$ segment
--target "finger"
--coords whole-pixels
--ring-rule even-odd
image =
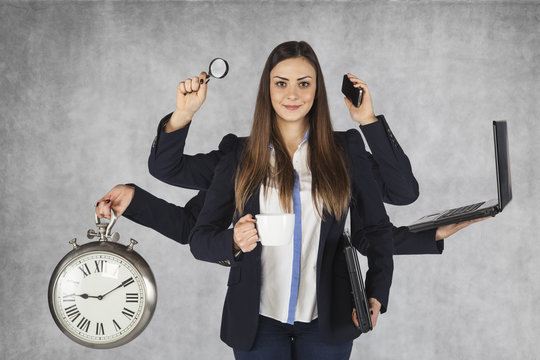
[[[378,316],[378,312],[375,312],[371,311],[371,317],[372,327],[375,328],[377,322]]]
[[[199,77],[193,77],[191,80],[191,84],[192,90],[193,92],[197,92],[199,89],[200,84],[199,79]]]
[[[349,73],[348,76],[350,81],[354,83],[352,84],[361,84],[366,85],[368,84],[364,81]]]
[[[246,215],[240,218],[238,222],[254,222],[252,223],[256,222],[256,219],[251,216],[253,215],[249,214],[246,214]]]
[[[257,242],[258,240],[258,234],[256,233],[252,233],[248,234],[237,234],[236,238],[239,245],[245,246],[253,244]]]
[[[474,223],[489,219],[490,218],[492,217],[484,217],[482,218],[474,219],[469,221],[471,224]]]
[[[178,86],[178,90],[184,95],[186,95],[187,91],[186,92],[185,84],[184,82],[180,82]]]
[[[257,230],[254,228],[252,229],[248,229],[244,231],[239,231],[239,236],[242,238],[246,239],[250,238],[254,236],[257,236],[258,234]]]
[[[204,100],[206,98],[207,88],[207,84],[210,78],[206,79],[207,76],[205,72],[201,72],[198,79],[199,80],[200,88],[199,86],[198,96]]]
[[[246,242],[248,245],[252,244],[256,244],[258,242],[259,238],[257,233],[256,233],[254,234],[253,234],[248,237],[246,237]]]
[[[358,327],[359,327],[359,323],[358,321],[356,312],[356,308],[353,308],[352,313],[352,320],[355,326]]]
[[[201,72],[199,76],[199,84],[204,85],[206,85],[208,83],[209,77],[208,77],[206,72]]]
[[[245,248],[241,248],[244,253],[250,252],[255,249],[255,248],[257,245],[256,243],[248,246],[243,247]]]
[[[110,200],[103,200],[105,201],[100,201],[97,207],[96,208],[96,214],[97,214],[99,218],[105,218],[110,219]]]
[[[186,91],[187,93],[191,93],[192,91],[192,86],[191,81],[193,80],[189,79],[186,79],[184,82]]]

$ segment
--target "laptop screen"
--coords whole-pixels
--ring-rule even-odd
[[[494,135],[495,140],[496,160],[498,191],[500,211],[509,203],[512,198],[512,191],[509,154],[507,131],[507,125],[506,121],[493,121]]]

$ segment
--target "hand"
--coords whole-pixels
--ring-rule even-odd
[[[369,308],[371,316],[371,320],[373,328],[375,328],[379,314],[380,314],[381,304],[377,299],[373,298],[369,298],[368,300],[369,304]]]
[[[132,283],[133,281],[133,279],[131,277],[126,280],[124,280],[121,284],[109,291],[102,295],[99,295],[97,298],[100,300],[102,300],[105,296],[118,289],[122,287],[124,287]]]
[[[233,238],[234,242],[234,250],[241,250],[245,253],[252,251],[257,245],[258,237],[258,233],[255,227],[256,218],[254,220],[251,214],[248,214],[239,219],[234,228]]]
[[[369,306],[371,317],[372,327],[375,328],[379,313],[380,313],[381,305],[379,301],[374,298],[369,298]],[[359,328],[359,322],[357,316],[356,308],[353,308],[352,313],[352,320],[355,326]]]
[[[72,294],[66,295],[64,295],[64,298],[67,297],[75,296],[80,297],[84,299],[93,298],[99,298],[99,296],[91,296],[85,293],[81,294],[77,294],[73,293]]]
[[[361,88],[363,91],[363,96],[361,105],[358,107],[354,106],[348,98],[344,96],[345,103],[348,109],[353,120],[361,125],[365,125],[378,121],[374,113],[371,96],[368,88],[366,83],[350,73],[346,75],[349,76],[348,77],[354,85],[355,88]]]
[[[96,204],[95,212],[99,218],[105,218],[110,219],[110,212],[111,206],[119,218],[127,208],[131,202],[133,198],[135,189],[131,186],[125,185],[120,184],[111,189],[108,193],[99,200]]]
[[[490,217],[483,217],[485,218],[481,218],[462,222],[455,224],[451,224],[438,227],[436,231],[436,240],[442,240],[449,237],[454,234],[458,231],[474,223],[488,219]]]
[[[177,87],[176,100],[176,108],[166,126],[165,127],[165,132],[171,132],[184,127],[191,121],[195,113],[200,109],[206,98],[207,89],[206,78],[207,77],[205,72],[201,72],[200,75],[186,80],[179,83]]]

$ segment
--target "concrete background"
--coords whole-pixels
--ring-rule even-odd
[[[115,184],[133,182],[171,202],[183,204],[195,193],[163,184],[148,175],[146,162],[158,119],[174,108],[176,83],[205,69],[212,57],[225,57],[232,67],[226,79],[211,81],[207,101],[194,120],[186,150],[190,153],[211,151],[225,133],[248,134],[259,76],[268,53],[277,44],[291,39],[308,41],[318,54],[325,74],[335,129],[354,128],[340,95],[341,75],[349,71],[368,81],[377,113],[385,113],[395,134],[409,156],[421,188],[421,197],[410,207],[386,207],[395,225],[406,224],[431,211],[496,197],[491,120],[508,119],[514,198],[503,214],[465,230],[447,241],[444,256],[397,256],[388,314],[381,316],[376,330],[355,340],[352,359],[535,359],[540,355],[538,242],[539,164],[540,2],[489,1],[265,2],[235,1],[121,2],[1,2],[0,7],[0,110],[1,122],[0,359],[150,359],[201,359],[232,358],[232,351],[219,340],[219,326],[228,270],[220,266],[194,261],[188,249],[152,231],[120,218],[116,226],[125,243],[131,236],[141,243],[135,248],[150,262],[158,283],[158,305],[152,322],[136,340],[122,347],[104,351],[87,349],[71,341],[59,331],[48,312],[47,285],[54,267],[70,248],[67,242],[75,236],[83,244],[87,228],[93,227],[93,204]]]

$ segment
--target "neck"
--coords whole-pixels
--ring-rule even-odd
[[[291,158],[301,142],[309,126],[308,118],[304,118],[302,121],[298,121],[292,122],[282,121],[278,120],[278,125],[282,138]]]

